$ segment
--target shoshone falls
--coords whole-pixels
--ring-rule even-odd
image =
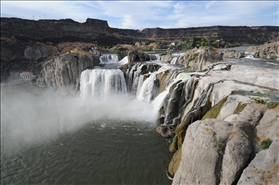
[[[77,54],[70,54],[59,56],[45,63],[36,83],[45,89],[27,83],[2,86],[1,143],[2,156],[1,161],[1,183],[6,184],[173,184],[220,184],[224,185],[233,184],[243,185],[252,184],[275,184],[279,182],[278,150],[279,144],[279,111],[278,61],[253,58],[247,53],[247,58],[224,58],[223,53],[206,49],[194,49],[184,53],[172,54],[168,62],[163,62],[165,56],[149,54],[148,60],[140,60],[145,54],[131,51],[120,62],[115,54],[106,54],[99,57],[100,65],[88,66],[94,58]]]

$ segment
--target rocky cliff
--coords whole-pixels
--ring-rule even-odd
[[[278,128],[278,111],[279,105],[278,100],[278,69],[259,67],[255,66],[234,64],[230,65],[229,62],[220,62],[222,55],[215,50],[201,49],[192,49],[181,57],[180,61],[187,69],[169,67],[165,64],[158,68],[147,68],[144,63],[132,63],[125,71],[126,77],[132,87],[137,87],[136,92],[138,99],[152,103],[158,112],[158,125],[155,130],[162,136],[172,140],[169,146],[169,151],[174,153],[168,167],[168,176],[173,178],[172,184],[244,184],[273,184],[278,181],[278,139],[279,135]],[[154,69],[147,73],[146,69]]]
[[[176,41],[180,41],[190,39],[194,37],[201,37],[213,40],[226,40],[230,42],[242,44],[262,44],[267,41],[275,40],[278,35],[278,27],[267,26],[257,27],[250,27],[240,26],[236,27],[222,26],[171,29],[153,28],[149,28],[141,30],[125,29],[111,28],[106,21],[88,18],[84,23],[76,22],[70,19],[54,20],[27,20],[16,18],[1,18],[1,82],[6,81],[12,72],[31,71],[36,75],[40,72],[42,64],[53,57],[70,51],[74,49],[79,49],[88,52],[92,47],[101,46],[112,46],[121,43],[133,43],[137,41],[155,41],[159,40]]]

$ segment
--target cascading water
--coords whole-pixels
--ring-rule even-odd
[[[122,71],[118,69],[95,69],[91,70],[87,70],[83,71],[81,75],[80,88],[81,94],[80,92],[81,97],[86,98],[90,96],[99,97],[102,99],[106,98],[111,95],[114,94],[125,94],[127,91],[126,83],[125,80],[124,75]]]
[[[99,59],[101,64],[104,64],[117,63],[119,62],[118,56],[115,54],[103,54]]]
[[[176,63],[178,59],[178,57],[173,57],[171,61],[170,60],[170,64],[176,64]]]

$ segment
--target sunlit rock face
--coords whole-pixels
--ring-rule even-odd
[[[48,61],[43,64],[41,72],[37,80],[37,84],[38,86],[50,88],[55,90],[59,93],[63,95],[67,95],[78,91],[79,89],[80,75],[82,71],[89,68],[93,68],[95,64],[99,62],[99,58],[98,56],[82,54],[76,54],[72,53],[70,54],[65,54],[61,56],[55,57]]]
[[[262,45],[256,46],[252,46],[248,48],[245,52],[247,54],[249,54],[253,56],[254,57],[267,58],[269,59],[273,57],[279,58],[279,43],[278,41],[276,42],[266,43]]]

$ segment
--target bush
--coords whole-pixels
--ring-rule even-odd
[[[167,55],[167,52],[166,51],[162,51],[160,55],[163,56],[163,55]]]
[[[270,59],[273,60],[275,60],[279,57],[272,55],[274,56],[270,56]]]
[[[276,102],[272,101],[267,103],[267,108],[270,109],[274,108],[279,105],[279,102]]]
[[[119,50],[115,50],[115,52],[119,58],[121,55],[121,51]]]
[[[272,142],[272,140],[268,138],[264,140],[263,140],[260,145],[260,148],[263,150],[268,149]]]

